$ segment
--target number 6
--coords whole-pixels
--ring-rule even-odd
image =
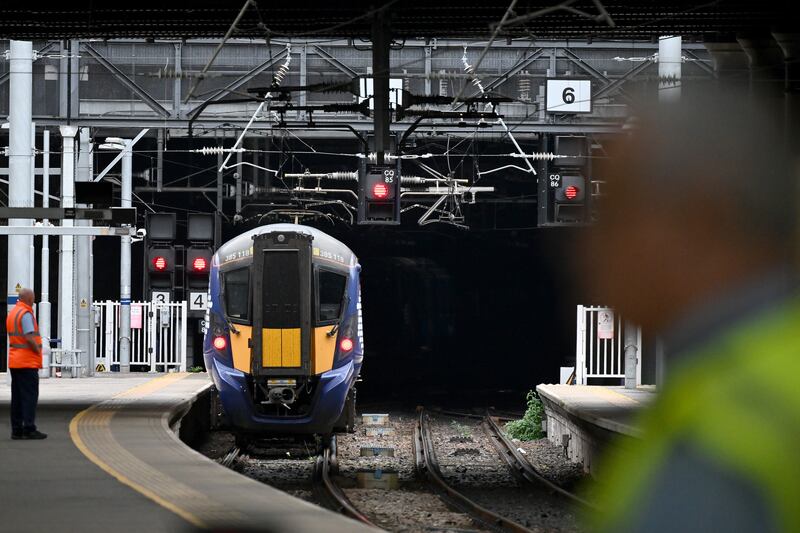
[[[574,103],[575,99],[574,90],[574,88],[570,87],[566,87],[562,93],[562,99],[565,103],[570,104]]]

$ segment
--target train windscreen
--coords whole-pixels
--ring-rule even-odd
[[[297,250],[266,250],[264,254],[263,285],[263,328],[297,328],[301,327],[300,304],[301,300],[300,289],[300,274],[299,255]]]
[[[319,270],[318,275],[318,290],[319,298],[317,322],[321,324],[332,321],[338,320],[341,310],[346,282],[346,277],[341,274],[325,270]]]
[[[223,277],[224,281],[224,290],[225,312],[230,319],[241,321],[245,321],[249,320],[249,268],[241,268],[224,273]]]

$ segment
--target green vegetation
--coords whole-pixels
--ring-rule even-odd
[[[189,367],[188,372],[193,373],[199,373],[204,371],[202,366],[194,366],[190,368]]]
[[[454,420],[452,420],[450,424],[453,429],[457,432],[462,439],[471,439],[471,433],[470,429],[466,426]]]
[[[509,422],[505,426],[505,430],[510,437],[524,441],[536,440],[545,436],[545,432],[542,429],[542,422],[544,418],[544,408],[541,401],[535,391],[530,391],[527,395],[527,409],[522,419]]]

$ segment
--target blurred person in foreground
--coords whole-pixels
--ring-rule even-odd
[[[776,127],[782,120],[748,103],[747,95],[714,95],[657,107],[610,159],[608,198],[587,247],[596,278],[596,296],[651,333],[658,333],[665,348],[665,384],[654,404],[641,414],[642,439],[610,449],[594,486],[600,511],[589,519],[591,530],[607,532],[800,531],[800,312],[795,265],[798,187],[796,162],[786,154],[787,141]]]

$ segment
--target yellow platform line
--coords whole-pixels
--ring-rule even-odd
[[[207,529],[209,527],[200,518],[159,495],[150,489],[133,480],[98,457],[84,442],[80,434],[80,428],[89,426],[98,427],[108,427],[115,411],[96,412],[103,403],[89,407],[77,414],[71,421],[69,427],[70,436],[75,446],[93,463],[123,484],[129,487],[199,528]],[[174,373],[159,377],[115,395],[112,399],[140,397],[160,390],[189,375]]]

